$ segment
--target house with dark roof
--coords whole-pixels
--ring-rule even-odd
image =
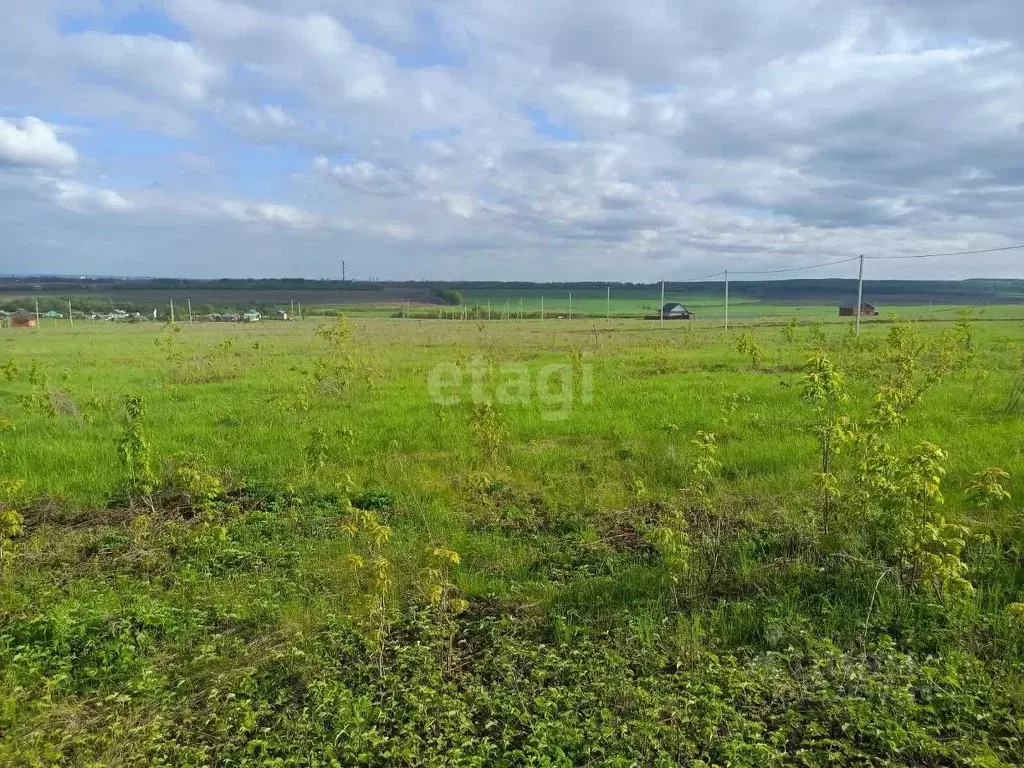
[[[876,307],[869,303],[865,302],[861,304],[861,311],[860,313],[862,317],[873,316],[877,316],[878,312]],[[839,309],[839,315],[842,317],[853,317],[857,316],[857,310],[856,306],[841,306]]]
[[[695,318],[695,315],[679,303],[673,302],[667,302],[662,308],[660,314],[650,315],[645,319],[652,319],[659,320],[663,318],[667,320],[690,320]]]

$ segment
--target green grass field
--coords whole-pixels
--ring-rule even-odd
[[[859,339],[831,307],[735,304],[731,330],[721,328],[719,297],[665,297],[691,306],[701,320],[666,324],[629,318],[507,321],[403,320],[367,316],[252,325],[52,322],[35,331],[0,328],[0,765],[316,765],[321,766],[1014,765],[1024,763],[1024,311],[1013,305],[978,308],[968,323],[949,307],[905,307],[866,323]],[[659,297],[617,298],[612,315],[656,311]],[[580,312],[601,315],[604,296],[573,297]],[[545,296],[545,312],[567,314],[568,301]],[[539,310],[539,295],[524,297],[524,312]]]

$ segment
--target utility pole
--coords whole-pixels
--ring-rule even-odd
[[[298,304],[298,317],[299,321],[302,321],[302,311],[301,300]]]
[[[665,296],[665,283],[663,280],[661,284],[660,327],[663,328],[664,326],[664,318]]]
[[[35,307],[36,325],[37,329],[41,327],[40,322],[40,314],[39,310],[38,299],[35,299]]]
[[[175,323],[174,307],[173,303],[173,299],[170,299],[170,321],[172,325]]]
[[[294,318],[295,316],[295,303],[294,299],[291,299],[290,304],[290,312],[289,317]]]
[[[343,259],[342,266],[342,282],[346,282],[346,263]]]
[[[188,308],[189,324],[192,325],[193,323],[193,315],[191,307],[191,302],[190,297],[188,300],[187,298]]]
[[[544,303],[544,297],[541,293],[540,300],[540,316],[541,320],[545,320]]]
[[[729,275],[728,270],[725,270],[725,330],[728,330],[729,326]]]
[[[572,318],[572,300],[571,293],[570,291],[568,295],[569,301],[568,319],[571,320]]]
[[[71,328],[74,328],[74,321],[71,301],[69,298],[68,303],[68,309]]]
[[[861,313],[863,301],[863,282],[864,256],[862,253],[859,258],[858,296],[857,303],[856,326],[856,334],[858,337],[860,333],[861,317]]]
[[[487,306],[487,320],[489,321],[491,318],[491,303],[490,299],[488,299]]]
[[[606,322],[610,323],[610,286],[606,286]]]

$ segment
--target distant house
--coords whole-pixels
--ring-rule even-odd
[[[254,310],[249,310],[242,315],[242,321],[247,322],[256,322],[261,320],[262,316],[258,311]]]
[[[289,320],[288,312],[282,309],[278,309],[276,312],[276,316],[278,320],[282,320],[285,321]]]
[[[29,312],[23,311],[17,311],[6,318],[3,322],[5,326],[13,328],[35,328],[37,324],[35,316]]]
[[[860,313],[862,317],[869,316],[877,316],[878,312],[876,307],[869,303],[865,302],[861,304],[861,311]],[[839,309],[839,315],[842,317],[853,317],[857,316],[857,310],[856,306],[841,306]]]
[[[662,317],[667,320],[690,320],[695,318],[695,315],[679,303],[669,302],[664,305],[659,314],[651,315],[647,316],[647,319],[653,319],[660,320]]]

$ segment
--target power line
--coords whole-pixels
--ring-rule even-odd
[[[685,283],[690,282],[694,282],[715,277],[723,276],[727,273],[725,270],[714,273],[698,277],[687,278],[671,282],[680,282]]]
[[[873,260],[899,260],[976,255],[1024,249],[1024,244],[1017,244],[1007,246],[985,249],[900,256],[858,256],[810,265],[769,270],[725,270],[703,276],[682,279],[674,282],[689,283],[729,275],[768,275],[792,273],[822,268],[854,262],[862,259]]]
[[[794,272],[815,269],[857,261],[860,257],[854,257],[834,261],[799,267],[786,268],[780,269],[755,271],[757,270],[739,271],[731,271],[731,274],[740,275],[756,275],[777,274]]]
[[[1024,249],[1024,244],[1013,245],[987,249],[951,252],[898,256],[865,256],[864,259],[881,260],[894,260],[917,259],[931,258],[953,256],[977,255],[1004,251]]]

